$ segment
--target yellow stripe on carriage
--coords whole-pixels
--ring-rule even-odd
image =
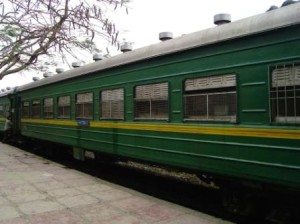
[[[27,123],[36,124],[40,124],[57,125],[73,126],[77,126],[77,122],[76,121],[68,120],[61,120],[45,119],[23,119],[25,118],[21,119],[21,123]]]
[[[252,128],[230,127],[219,127],[199,126],[179,125],[157,124],[141,124],[121,123],[99,122],[91,122],[90,126],[97,128],[114,128],[121,129],[138,130],[149,131],[168,132],[179,133],[194,134],[217,135],[231,136],[252,137],[274,138],[287,139],[296,139],[300,140],[300,130],[271,129],[261,128]]]
[[[94,128],[126,129],[129,130],[145,131],[166,132],[178,133],[195,134],[232,136],[249,137],[274,138],[285,139],[289,139],[300,140],[300,130],[274,129],[265,128],[231,127],[224,127],[198,126],[171,124],[154,124],[136,123],[114,122],[108,122],[90,121],[89,127]],[[56,120],[48,119],[50,120],[38,119],[22,119],[21,122],[24,123],[38,124],[51,125],[78,126],[78,123],[76,121],[64,120]]]

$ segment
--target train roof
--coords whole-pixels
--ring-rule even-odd
[[[46,78],[18,87],[17,91],[22,91],[50,84],[69,79],[93,73],[111,68],[128,64],[143,60],[149,59],[194,48],[212,44],[245,36],[264,32],[292,25],[300,24],[300,3],[296,3],[281,8],[246,18],[230,23],[210,28],[200,31],[185,35],[166,41],[144,47],[128,52],[121,54],[77,68],[72,69],[51,77]]]
[[[15,88],[11,88],[11,89],[4,92],[2,92],[0,93],[0,97],[5,97],[13,93],[14,93],[14,92],[16,88],[15,86]]]

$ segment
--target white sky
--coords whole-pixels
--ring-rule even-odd
[[[132,0],[130,7],[129,13],[127,16],[124,10],[120,10],[117,15],[116,12],[113,17],[118,29],[121,30],[120,38],[133,43],[134,49],[138,48],[159,42],[158,36],[160,32],[164,32],[166,31],[173,32],[174,37],[179,36],[211,27],[215,26],[213,23],[213,15],[220,13],[227,13],[231,14],[231,19],[234,21],[257,14],[263,13],[273,5],[280,7],[285,0],[227,0],[172,0]],[[32,81],[32,77],[37,75],[35,74],[14,74],[3,78],[0,82],[0,90],[7,87],[13,87],[27,83]],[[113,50],[112,54],[117,54]]]
[[[273,5],[280,7],[284,0],[211,0],[132,0],[132,8],[129,12],[129,16],[120,16],[122,19],[119,25],[122,29],[126,29],[129,31],[122,34],[127,40],[134,42],[134,48],[138,48],[147,45],[159,42],[158,37],[158,33],[168,31],[173,32],[174,37],[179,36],[211,27],[215,26],[213,23],[213,15],[221,13],[227,13],[231,14],[232,21],[238,20],[247,17],[257,14],[263,13]]]

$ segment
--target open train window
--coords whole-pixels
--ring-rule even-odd
[[[44,111],[43,109],[44,118],[53,118],[54,113],[52,112],[54,112],[53,109],[53,98],[46,98],[45,100],[44,98],[44,103],[43,107]]]
[[[145,85],[136,86],[135,90],[134,109],[134,119],[157,120],[168,120],[169,116],[168,95],[168,83],[166,82],[164,83],[159,83],[155,84]]]
[[[107,90],[101,91],[100,102],[101,113],[100,116],[101,119],[124,119],[124,89],[115,89],[113,90]]]
[[[229,74],[225,75],[205,77],[189,79],[185,80],[184,99],[185,120],[190,121],[215,121],[236,122],[236,76],[233,74]]]
[[[30,116],[30,105],[29,101],[23,101],[22,104],[22,118],[29,118]]]
[[[77,94],[76,97],[76,118],[79,119],[93,119],[93,94],[91,93],[84,93],[80,94]]]
[[[40,118],[41,116],[41,101],[39,100],[35,100],[33,101],[32,102],[32,118]]]
[[[57,114],[58,118],[63,119],[69,119],[71,115],[71,105],[70,96],[60,96],[59,98],[58,96],[58,101]]]
[[[271,83],[270,96],[271,114],[271,118],[273,123],[284,124],[300,124],[300,63],[294,64],[278,65],[272,68],[271,69]]]

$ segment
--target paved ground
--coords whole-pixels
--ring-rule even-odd
[[[152,223],[161,224],[185,224],[230,223],[177,205],[157,199],[123,187],[113,184],[107,182],[72,169],[66,169],[64,166],[29,153],[14,147],[0,143],[0,224],[24,224],[35,223],[48,224],[75,224],[79,223],[87,224],[91,223],[100,224],[148,224]]]

